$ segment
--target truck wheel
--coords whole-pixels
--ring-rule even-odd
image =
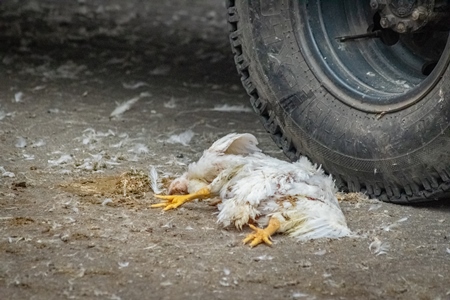
[[[246,1],[228,0],[228,19],[230,26],[230,39],[237,68],[252,104],[268,132],[291,160],[295,160],[301,155],[305,155],[333,175],[339,188],[346,191],[361,192],[384,201],[399,203],[408,203],[449,198],[450,189],[450,48],[448,6],[441,8],[446,15],[444,23],[428,25],[419,30],[384,23],[383,16],[371,6],[373,1],[346,1],[250,0]]]

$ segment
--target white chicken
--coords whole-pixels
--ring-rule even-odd
[[[271,237],[274,233],[286,233],[300,240],[323,238],[337,238],[347,236],[351,234],[335,196],[336,188],[331,176],[325,175],[321,169],[313,165],[306,157],[301,157],[296,163],[291,163],[267,156],[257,147],[258,141],[253,135],[247,133],[241,134],[231,133],[217,140],[209,149],[205,150],[198,162],[190,164],[187,171],[169,185],[169,195],[155,195],[164,201],[151,207],[162,207],[166,210],[174,209],[187,202],[196,199],[219,197],[222,201],[218,206],[218,223],[224,226],[235,225],[239,230],[247,223],[254,231],[243,240],[243,244],[250,243],[251,248],[261,243],[272,244]]]

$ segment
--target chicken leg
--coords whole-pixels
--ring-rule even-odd
[[[197,199],[203,199],[207,198],[211,196],[211,192],[209,188],[205,187],[192,194],[182,195],[155,195],[155,197],[166,201],[156,204],[151,205],[152,209],[153,208],[163,207],[163,210],[167,210],[174,209],[180,206],[186,202],[191,201]]]
[[[272,245],[272,242],[270,240],[271,235],[272,235],[279,229],[281,225],[279,220],[277,218],[271,217],[273,218],[270,218],[268,226],[264,229],[258,228],[251,224],[249,224],[250,228],[256,232],[250,234],[243,240],[243,244],[250,242],[250,247],[254,247],[258,245],[263,242],[267,244],[268,245]]]

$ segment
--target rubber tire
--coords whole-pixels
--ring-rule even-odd
[[[290,159],[294,161],[301,155],[305,155],[333,175],[339,188],[345,191],[360,192],[387,202],[409,203],[450,198],[450,187],[450,67],[446,69],[444,75],[428,95],[414,105],[383,116],[358,110],[346,105],[337,99],[322,86],[320,80],[314,76],[305,60],[295,37],[295,28],[289,16],[290,8],[295,0],[279,0],[278,11],[261,14],[262,0],[250,0],[246,1],[228,0],[228,20],[230,28],[230,40],[237,68],[255,111],[260,115],[262,122],[275,141]],[[274,25],[283,32],[278,38],[277,47],[273,47],[268,41],[273,43]],[[278,67],[269,61],[268,54],[277,51]]]

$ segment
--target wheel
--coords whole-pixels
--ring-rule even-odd
[[[250,0],[246,1],[228,0],[228,19],[230,26],[230,39],[237,68],[255,111],[259,114],[266,129],[292,161],[304,154],[334,176],[338,187],[347,191],[361,192],[387,202],[408,203],[448,198],[450,191],[450,40],[447,24],[429,24],[419,30],[412,29],[408,32],[397,23],[394,31],[391,24],[384,23],[382,12],[371,7],[373,1],[365,0],[358,1]]]

